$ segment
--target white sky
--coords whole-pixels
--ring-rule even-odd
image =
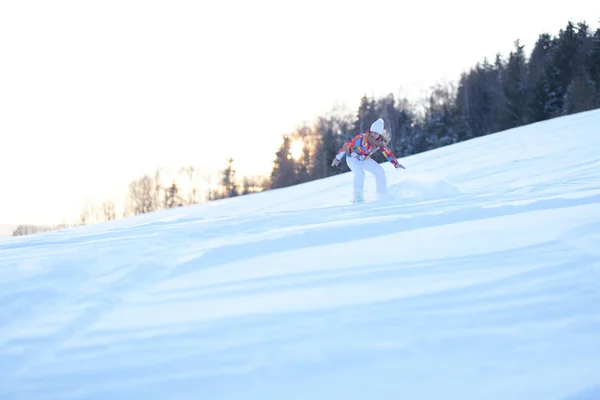
[[[417,98],[436,80],[457,80],[461,71],[499,52],[507,56],[515,39],[520,38],[528,55],[539,33],[556,34],[570,19],[576,22],[584,20],[596,30],[600,16],[600,1],[505,1],[489,3],[474,1],[333,1],[327,0],[293,1],[130,1],[4,0],[0,4],[0,223],[60,223],[65,217],[79,214],[82,199],[120,198],[129,181],[160,166],[180,167],[189,163],[208,170],[222,169],[228,156],[234,157],[239,173],[268,173],[282,134],[291,131],[296,124],[323,114],[340,102],[354,110],[362,94],[379,96],[391,92]]]

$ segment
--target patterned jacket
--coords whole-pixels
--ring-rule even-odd
[[[336,160],[341,160],[347,152],[347,156],[356,158],[360,160],[365,160],[369,158],[380,149],[389,162],[393,164],[397,168],[401,168],[401,165],[390,149],[386,146],[378,147],[372,144],[368,139],[368,131],[357,135],[353,138],[345,142],[336,155]]]

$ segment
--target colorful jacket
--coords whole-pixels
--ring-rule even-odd
[[[353,138],[345,142],[338,152],[335,158],[338,160],[342,159],[347,152],[348,157],[353,157],[362,160],[366,160],[379,150],[381,150],[384,155],[388,160],[391,163],[397,168],[400,166],[399,162],[390,149],[385,145],[380,148],[370,143],[367,136],[369,132],[365,132],[357,135]]]

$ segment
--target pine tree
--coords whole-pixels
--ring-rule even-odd
[[[564,114],[564,97],[568,87],[572,80],[575,73],[574,60],[577,53],[579,43],[577,34],[575,31],[575,27],[570,21],[565,30],[561,30],[556,40],[556,44],[552,50],[552,60],[546,66],[542,83],[543,87],[547,92],[545,94],[544,112],[543,117],[548,118],[556,117]]]
[[[307,182],[311,180],[310,172],[311,161],[311,157],[309,149],[305,146],[302,151],[301,159],[295,160],[296,168],[296,178],[298,183],[303,183]]]
[[[297,127],[291,138],[294,141],[302,144],[302,153],[296,160],[295,158],[296,175],[298,183],[302,183],[307,182],[313,179],[311,172],[313,169],[313,158],[311,152],[315,148],[316,140],[314,132],[308,125],[305,124]]]
[[[429,150],[454,143],[458,140],[458,109],[455,104],[456,98],[455,90],[452,85],[444,86],[438,84],[434,87],[432,92],[429,97],[422,128],[415,136],[414,151],[424,151]]]
[[[559,112],[562,102],[558,99],[562,97],[559,93],[560,91],[557,79],[557,72],[552,64],[547,64],[545,67],[543,72],[533,89],[532,98],[532,102],[530,106],[531,112],[531,122],[542,121],[553,117]]]
[[[589,26],[581,22],[577,24],[576,45],[576,53],[571,62],[571,66],[572,78],[567,87],[564,96],[562,114],[570,114],[590,110],[596,107],[595,88],[594,82],[590,73],[591,59],[594,44],[592,36],[589,33]]]
[[[472,98],[472,71],[468,73],[462,73],[459,80],[456,98],[456,104],[463,123],[464,129],[458,132],[457,133],[457,141],[463,141],[475,137],[475,128],[473,125],[473,112],[474,114],[473,106],[474,106]]]
[[[528,87],[532,87],[541,77],[545,65],[548,61],[552,53],[552,49],[556,41],[547,32],[538,36],[538,39],[535,44],[530,57],[527,68]]]
[[[527,100],[527,123],[535,122],[546,119],[549,117],[546,107],[550,97],[550,85],[548,81],[548,77],[545,72],[552,55],[555,44],[555,40],[549,34],[545,33],[539,36],[533,50],[528,64],[527,73],[527,85],[529,89],[529,94]]]
[[[357,118],[355,122],[354,131],[362,133],[369,129],[372,123],[380,117],[378,112],[376,109],[376,102],[374,98],[368,98],[364,95],[361,99],[357,115]]]
[[[582,67],[577,75],[569,85],[565,94],[563,105],[563,114],[571,114],[591,110],[597,107],[596,101],[596,91],[593,83],[589,77],[588,73]]]
[[[163,208],[168,209],[176,207],[181,206],[183,202],[183,200],[179,192],[179,187],[173,179],[171,186],[164,188],[163,199]]]
[[[222,171],[221,176],[221,184],[223,192],[224,197],[235,197],[239,195],[239,192],[235,177],[236,173],[235,169],[233,169],[233,164],[234,160],[230,157],[227,161],[228,163],[227,167]]]
[[[397,101],[393,94],[389,94],[376,101],[376,112],[377,118],[381,117],[384,121],[386,129],[391,134],[391,141],[389,145],[391,149],[397,156],[406,155],[410,146],[411,134],[412,126],[416,121],[414,107],[410,105],[407,99],[402,98]],[[377,152],[377,160],[385,161],[385,157]]]
[[[456,103],[459,108],[462,121],[464,121],[463,137],[470,138],[485,135],[497,131],[499,127],[497,114],[502,110],[503,104],[503,96],[499,77],[501,73],[498,68],[491,65],[486,58],[482,64],[478,63],[468,73],[463,75],[459,84],[456,96]]]
[[[488,133],[492,133],[509,128],[512,126],[503,123],[502,117],[507,114],[507,99],[504,90],[506,75],[506,65],[501,55],[498,52],[493,67],[489,68],[486,77],[491,99],[491,114],[487,124],[488,126]]]
[[[591,46],[589,54],[589,64],[588,69],[590,81],[594,87],[595,91],[595,107],[600,107],[600,28],[598,28],[592,38],[591,42]]]
[[[338,151],[345,141],[354,136],[353,130],[354,123],[350,121],[349,116],[339,115],[330,115],[317,118],[314,129],[317,139],[314,148],[312,169],[310,175],[316,178],[320,178],[340,174],[350,170],[344,162],[335,167],[331,167],[331,163],[337,154]]]
[[[274,161],[274,166],[271,174],[270,183],[270,188],[273,189],[291,186],[297,184],[297,171],[295,161],[292,157],[290,152],[291,146],[291,139],[288,135],[284,135],[282,144],[276,153],[276,157]]]
[[[396,156],[403,157],[413,154],[412,139],[415,124],[417,123],[417,116],[414,107],[409,103],[407,99],[403,99],[395,103],[394,108],[395,110],[394,117],[390,118],[390,133],[392,136],[392,141],[390,146]]]
[[[527,64],[524,52],[524,46],[517,40],[515,43],[515,51],[510,53],[504,74],[503,86],[503,90],[506,101],[506,106],[502,115],[501,114],[500,129],[502,130],[523,125],[527,122],[527,94],[528,90],[527,81]]]

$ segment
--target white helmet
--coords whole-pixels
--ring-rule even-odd
[[[384,131],[384,122],[382,118],[378,118],[375,122],[372,123],[370,127],[370,131],[373,132],[380,134]]]
[[[384,121],[382,118],[378,118],[375,122],[373,122],[370,128],[370,131],[373,132],[379,133],[382,137],[386,145],[391,141],[391,136],[389,132],[384,128]]]

